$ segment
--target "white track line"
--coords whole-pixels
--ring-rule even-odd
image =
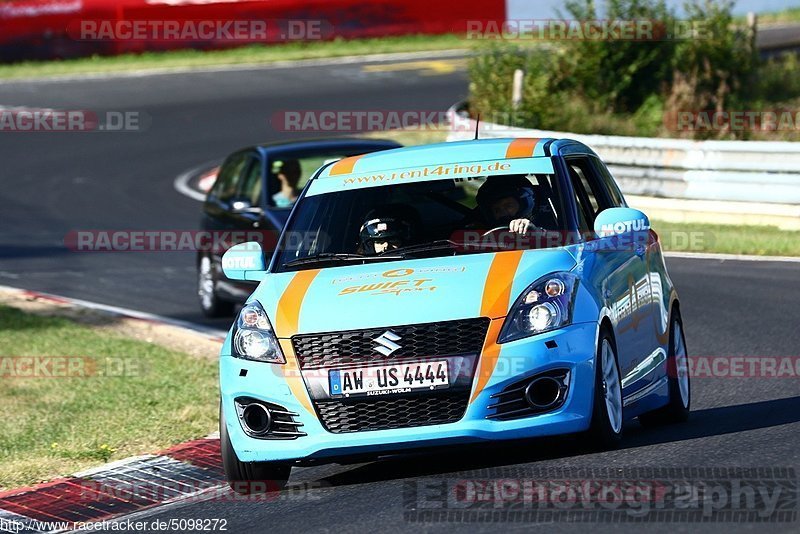
[[[15,287],[0,285],[0,290],[3,290],[22,293],[29,293],[58,301],[62,301],[80,307],[108,313],[114,315],[132,318],[146,321],[165,324],[185,329],[197,334],[202,334],[217,339],[223,339],[228,335],[226,331],[221,330],[190,322],[126,308],[97,303],[80,299],[76,299],[48,293],[37,291],[22,289]]]
[[[687,259],[714,260],[723,261],[769,262],[800,263],[800,257],[773,256],[743,255],[716,253],[673,252],[668,251],[663,254],[668,257]]]
[[[205,201],[206,194],[194,189],[188,185],[189,182],[197,173],[216,163],[212,162],[207,162],[207,163],[194,167],[182,173],[174,179],[173,185],[177,192],[194,200],[202,202]]]

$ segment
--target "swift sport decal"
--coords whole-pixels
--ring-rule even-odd
[[[496,342],[503,324],[503,319],[506,315],[511,301],[511,286],[524,251],[511,252],[497,253],[493,259],[488,272],[483,294],[481,306],[481,316],[489,317],[491,321],[484,344],[477,374],[475,387],[470,402],[471,404],[486,386],[496,366],[501,347]]]
[[[434,285],[432,285],[433,279],[427,278],[418,278],[420,279],[400,280],[346,287],[339,292],[337,296],[359,293],[367,293],[371,295],[381,295],[388,294],[399,295],[414,292],[433,292],[438,288]]]
[[[373,295],[384,295],[388,294],[395,295],[424,292],[430,293],[437,290],[436,279],[429,276],[439,274],[456,274],[466,272],[466,267],[426,267],[417,269],[405,268],[393,269],[380,273],[366,273],[361,275],[335,279],[331,282],[335,285],[345,283],[354,284],[340,289],[336,296],[352,295],[362,293]]]

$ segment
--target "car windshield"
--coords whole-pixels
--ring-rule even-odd
[[[412,257],[429,257],[481,253],[523,248],[545,248],[559,245],[559,240],[541,237],[548,234],[562,235],[565,228],[564,209],[555,174],[529,174],[492,177],[455,178],[333,192],[304,197],[290,219],[279,246],[274,270],[283,271],[356,263],[388,261]],[[514,197],[521,188],[528,199],[527,210],[520,209],[520,216],[529,219],[531,226],[525,237],[510,231],[507,219],[495,218],[492,209],[503,209],[493,205],[523,203]],[[493,179],[508,185],[511,191],[504,200],[501,195],[493,195],[490,202],[477,192],[485,185],[496,184]]]

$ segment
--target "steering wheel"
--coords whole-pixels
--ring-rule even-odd
[[[510,229],[508,225],[503,225],[505,226],[499,226],[487,231],[481,235],[481,236],[485,237],[496,232],[503,231],[510,231]]]

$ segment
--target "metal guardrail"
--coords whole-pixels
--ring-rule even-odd
[[[570,138],[587,144],[606,162],[624,192],[628,194],[685,199],[793,204],[800,204],[800,143],[791,142],[737,141],[702,141],[580,134],[510,127],[481,121],[479,135],[483,138],[514,137],[540,137]],[[466,115],[463,102],[449,108],[451,130],[447,141],[473,139],[475,132],[475,121]]]

